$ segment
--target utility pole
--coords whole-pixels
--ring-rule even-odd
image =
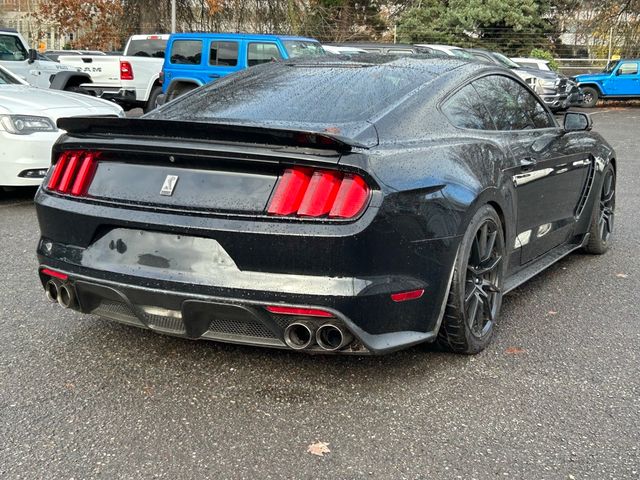
[[[176,0],[172,0],[171,5],[171,33],[176,33]]]

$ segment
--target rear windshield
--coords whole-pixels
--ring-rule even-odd
[[[131,40],[129,44],[125,55],[130,56],[138,56],[158,58],[164,58],[167,40],[159,39],[143,39],[139,40]]]
[[[311,57],[325,55],[327,54],[323,49],[320,43],[311,41],[293,40],[285,40],[283,43],[289,58],[294,58]]]
[[[209,84],[147,116],[151,118],[174,120],[232,122],[288,125],[313,124],[333,125],[342,123],[363,122],[381,113],[411,91],[432,78],[430,73],[405,66],[382,64],[327,64],[314,65],[270,63],[255,67],[240,74]]]

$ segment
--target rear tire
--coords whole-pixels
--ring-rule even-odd
[[[595,107],[597,103],[599,98],[599,94],[598,90],[592,87],[585,87],[581,90],[583,90],[584,97],[582,106],[586,108],[591,108]]]
[[[600,255],[605,253],[609,248],[611,237],[613,233],[615,212],[615,194],[616,176],[613,166],[610,162],[603,172],[603,180],[597,201],[593,207],[589,232],[590,233],[589,240],[583,251],[587,253]]]
[[[484,205],[474,215],[461,241],[443,321],[438,336],[438,342],[443,348],[457,353],[474,354],[483,350],[491,341],[502,301],[502,288],[506,261],[504,235],[500,219],[495,210],[490,205]]]
[[[153,87],[148,100],[143,108],[144,113],[147,113],[155,109],[157,105],[157,101],[158,97],[162,92],[162,87],[158,86]]]

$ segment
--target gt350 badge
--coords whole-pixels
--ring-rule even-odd
[[[164,182],[161,190],[159,195],[168,196],[172,196],[179,177],[175,175],[167,175]]]

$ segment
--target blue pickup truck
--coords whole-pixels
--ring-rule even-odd
[[[162,74],[163,96],[159,103],[169,101],[193,89],[240,70],[263,63],[291,58],[322,55],[326,54],[318,41],[310,38],[274,35],[205,33],[172,34],[168,40]]]
[[[636,99],[640,98],[640,78],[639,71],[640,59],[630,59],[628,60],[621,60],[610,63],[601,73],[577,75],[575,79],[584,94],[583,107],[594,107],[599,99]]]

